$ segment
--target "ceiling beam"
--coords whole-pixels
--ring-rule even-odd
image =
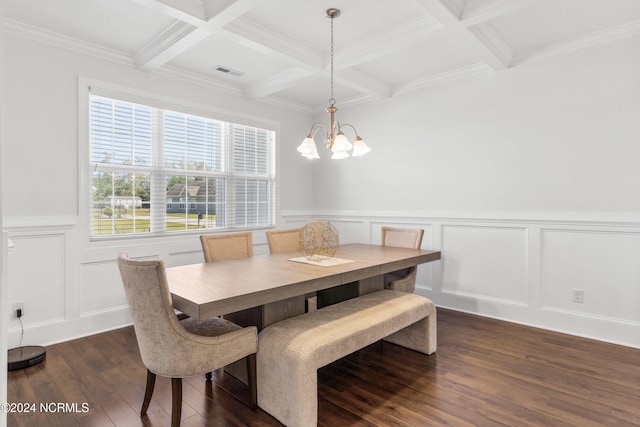
[[[267,96],[289,87],[309,81],[314,76],[328,77],[328,65],[324,57],[306,46],[256,22],[241,16],[262,0],[204,0],[198,10],[198,0],[133,0],[175,18],[176,22],[155,37],[134,55],[134,62],[138,68],[149,70],[157,69],[213,33],[217,34],[229,40],[252,49],[290,62],[294,68],[268,79],[253,84],[244,91],[247,97]],[[336,61],[343,70],[385,55],[399,48],[406,48],[425,39],[421,36],[436,31],[443,26],[429,17],[420,17],[366,41],[357,43],[344,53],[340,60],[348,58],[344,65]],[[341,84],[377,98],[391,96],[392,89],[384,83],[357,70],[348,70],[338,79]]]
[[[201,5],[194,8],[192,4],[179,0],[166,0],[162,1],[158,0],[131,0],[148,9],[153,10],[166,16],[197,26],[206,21],[205,9]]]
[[[322,55],[315,52],[307,46],[293,39],[288,38],[281,33],[277,32],[245,17],[239,17],[219,31],[219,35],[244,46],[265,54],[278,57],[289,62],[294,66],[306,69],[315,72],[324,68],[324,59]]]
[[[171,60],[202,39],[205,34],[195,26],[182,21],[175,21],[172,25],[156,36],[134,55],[134,62],[136,67],[147,70],[155,69]]]
[[[508,45],[497,33],[487,21],[473,26],[466,26],[462,21],[464,10],[458,1],[450,0],[415,0],[429,13],[444,26],[445,30],[458,36],[462,42],[475,52],[481,60],[485,62],[496,71],[505,69],[509,67],[513,56],[513,52]]]
[[[246,92],[247,96],[265,96],[289,87],[309,81],[313,76],[330,78],[327,59],[298,42],[248,19],[241,16],[218,32],[221,36],[240,44],[263,53],[281,58],[291,63],[294,68],[279,75],[253,84]],[[413,37],[411,43],[423,41],[424,37],[415,38],[417,31],[426,34],[442,26],[432,20],[422,18],[413,21],[405,26],[399,26],[389,33],[381,34],[366,42],[353,44],[357,49],[350,48],[335,59],[336,70],[342,70],[389,53],[394,49],[411,47],[402,42],[409,43],[409,34]],[[358,71],[343,73],[339,80],[343,85],[377,98],[390,96],[392,89],[379,80]],[[350,59],[346,65],[340,62],[351,54],[355,57]],[[307,71],[305,74],[300,68]]]
[[[252,8],[262,0],[207,0],[203,3],[193,0],[134,0],[140,3],[154,8],[178,20],[169,27],[155,37],[134,55],[136,67],[149,70],[158,68],[184,52],[188,49],[242,15]]]

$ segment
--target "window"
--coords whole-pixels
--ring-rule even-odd
[[[90,208],[91,215],[90,234],[93,239],[125,235],[142,235],[155,236],[192,230],[215,229],[255,228],[273,226],[275,222],[275,131],[268,130],[111,98],[90,94],[89,99]]]

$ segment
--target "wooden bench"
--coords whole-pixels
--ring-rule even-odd
[[[308,427],[317,425],[317,369],[382,339],[427,354],[432,354],[436,349],[436,308],[430,300],[422,296],[391,290],[381,290],[272,324],[260,332],[257,359],[257,379],[258,405],[288,427]]]

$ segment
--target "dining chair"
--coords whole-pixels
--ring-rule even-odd
[[[213,318],[201,321],[190,318],[181,321],[175,316],[163,262],[159,260],[131,260],[125,252],[118,256],[118,265],[133,321],[135,333],[143,364],[147,369],[146,388],[140,415],[145,416],[151,400],[157,375],[172,379],[172,427],[180,426],[182,399],[182,378],[206,373],[207,382],[211,380],[211,372],[245,358],[250,392],[250,407],[254,410],[257,406],[256,371],[256,355],[258,344],[256,327],[243,328],[227,320],[220,318]]]
[[[241,232],[239,233],[211,234],[205,235],[201,235],[200,238],[204,254],[205,262],[211,262],[235,259],[248,258],[253,256],[252,232]]]
[[[411,229],[388,227],[382,227],[382,246],[388,246],[417,249],[420,249],[424,233],[424,229]],[[415,289],[417,270],[417,265],[411,267],[384,274],[384,287],[387,289],[399,290],[404,292],[413,293]]]
[[[273,254],[279,253],[298,252],[300,249],[300,239],[303,232],[303,228],[291,228],[293,229],[273,230],[266,231],[266,235],[270,252]],[[304,311],[307,312],[315,310],[318,305],[316,292],[306,293],[304,297],[305,307]]]
[[[270,230],[266,231],[266,235],[270,252],[271,253],[276,253],[297,252],[300,248],[300,237],[303,230],[302,228],[291,228],[293,229],[275,230]]]
[[[253,256],[252,232],[240,232],[236,233],[212,234],[200,236],[205,262],[213,262],[249,258]],[[256,319],[261,317],[259,306],[252,308],[226,314],[222,317],[242,326],[250,325],[257,325]]]

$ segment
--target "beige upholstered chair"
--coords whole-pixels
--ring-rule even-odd
[[[270,230],[266,232],[266,235],[269,247],[270,253],[282,253],[299,251],[299,239],[303,229],[301,228],[292,228],[294,229],[274,230]]]
[[[303,228],[292,228],[294,229],[274,230],[265,231],[269,247],[270,253],[279,253],[298,252],[300,248],[299,243],[300,236],[303,231]],[[305,294],[305,312],[314,311],[317,307],[317,299],[316,292],[314,292]]]
[[[407,248],[420,249],[424,233],[424,229],[409,229],[386,227],[382,227],[382,246],[402,247]],[[388,273],[384,275],[384,288],[413,293],[415,289],[417,270],[417,265],[412,267]]]
[[[201,235],[200,238],[204,254],[205,263],[229,260],[248,258],[253,256],[252,232],[240,232],[238,233],[233,233]],[[257,308],[252,308],[225,314],[224,318],[241,325],[257,325],[256,319],[260,310]]]
[[[203,249],[205,261],[210,262],[234,259],[248,258],[253,256],[252,232],[242,232],[240,233],[212,234],[208,235],[201,235],[200,238]]]
[[[257,408],[256,373],[257,329],[253,327],[243,328],[222,318],[214,318],[202,321],[197,321],[191,318],[179,321],[174,312],[163,262],[158,260],[137,261],[129,259],[126,254],[121,254],[117,260],[134,324],[134,328],[142,360],[147,369],[147,380],[145,394],[141,411],[141,416],[146,414],[152,396],[157,375],[172,378],[172,426],[179,426],[180,422],[182,401],[182,378],[206,373],[207,380],[211,380],[211,372],[244,358],[246,359],[252,408]]]

